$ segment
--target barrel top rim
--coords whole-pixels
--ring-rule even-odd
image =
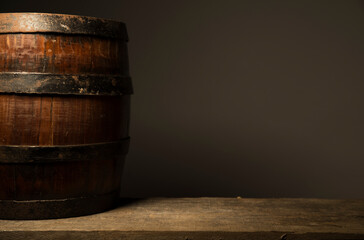
[[[10,13],[0,13],[0,34],[9,33],[49,33],[72,34],[91,35],[104,37],[124,39],[127,40],[126,26],[123,22],[114,20],[88,16],[67,14],[53,13],[25,12],[12,12]]]

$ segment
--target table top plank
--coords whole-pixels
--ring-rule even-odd
[[[9,237],[23,235],[39,236],[43,233],[58,235],[63,233],[68,235],[77,234],[88,237],[104,235],[102,239],[120,239],[120,235],[127,239],[139,239],[165,236],[169,239],[175,238],[179,239],[186,235],[195,236],[194,239],[212,239],[207,236],[216,236],[220,234],[226,240],[228,235],[237,240],[237,235],[241,237],[262,236],[262,240],[271,237],[278,240],[281,235],[285,233],[301,237],[308,236],[312,239],[323,234],[331,239],[346,239],[364,239],[364,200],[307,199],[263,199],[241,198],[152,198],[150,199],[137,199],[125,201],[117,208],[107,212],[81,217],[63,219],[28,221],[18,221],[0,220],[0,239],[5,236]]]

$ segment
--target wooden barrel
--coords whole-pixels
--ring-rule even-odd
[[[129,136],[130,95],[133,91],[129,75],[127,49],[127,32],[123,23],[102,19],[69,15],[33,13],[1,13],[0,18],[0,219],[42,219],[67,217],[85,215],[99,212],[112,208],[118,200],[123,163],[128,150]]]

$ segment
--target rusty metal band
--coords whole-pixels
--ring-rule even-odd
[[[92,17],[71,15],[59,14],[35,13],[0,13],[0,33],[49,33],[72,34],[90,35],[104,37],[121,39],[128,42],[127,30],[125,24],[121,22]]]
[[[91,144],[73,145],[38,146],[30,146],[8,145],[0,146],[0,163],[12,164],[25,163],[43,163],[60,162],[83,161],[99,160],[117,157],[118,156],[126,155],[128,151],[130,139],[126,138],[119,141],[112,142]]]
[[[17,93],[40,94],[59,94],[82,95],[109,95],[113,96],[133,93],[131,78],[129,76],[111,75],[67,75],[53,74],[31,73],[0,73],[0,93]]]
[[[102,212],[117,206],[119,202],[119,189],[110,193],[76,198],[62,199],[36,200],[25,200],[21,201],[11,200],[0,200],[0,219],[19,220],[30,220],[62,218],[86,215]]]

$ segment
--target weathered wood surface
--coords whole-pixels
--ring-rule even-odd
[[[126,43],[116,39],[100,38],[88,36],[76,35],[43,34],[35,33],[30,34],[14,33],[9,34],[0,34],[0,72],[32,72],[45,73],[68,74],[125,74],[125,70],[128,66]]]
[[[175,239],[186,240],[209,239],[213,240],[238,239],[284,239],[288,240],[309,239],[364,239],[364,200],[336,200],[314,199],[256,199],[234,198],[163,198],[159,199],[147,199],[123,201],[118,208],[104,213],[81,217],[55,220],[21,221],[12,221],[0,220],[0,239],[55,239],[59,240],[64,239],[70,240],[97,239],[113,240],[120,239]]]
[[[20,95],[0,94],[0,145],[61,145],[84,144],[115,141],[124,138],[128,137],[128,126],[130,106],[130,95],[126,95],[114,97],[106,96],[86,96],[32,95]]]

